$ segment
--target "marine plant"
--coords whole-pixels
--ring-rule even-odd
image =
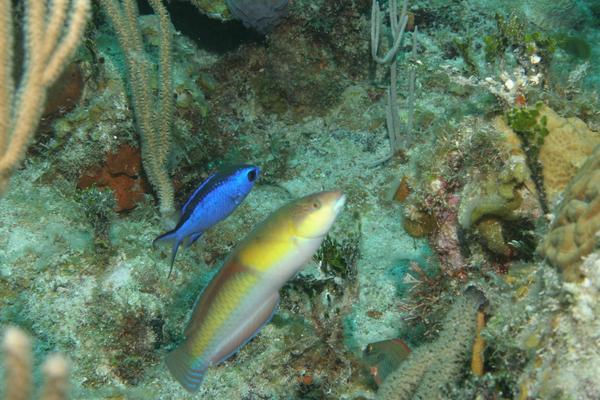
[[[511,49],[528,56],[539,54],[545,64],[549,64],[552,56],[556,48],[556,42],[553,38],[538,31],[528,32],[527,25],[523,19],[515,15],[512,15],[506,18],[500,14],[495,14],[496,26],[496,32],[483,38],[485,57],[488,62],[494,62],[503,58],[506,51]]]
[[[356,263],[360,256],[359,241],[360,237],[352,237],[339,242],[328,234],[322,244],[313,257],[313,259],[317,262],[324,273],[343,278],[354,277],[356,274]]]
[[[468,72],[472,75],[477,75],[478,71],[476,62],[473,57],[472,51],[471,50],[473,42],[473,38],[470,36],[468,36],[463,39],[455,38],[453,42],[456,49],[463,59]]]
[[[592,51],[591,45],[587,42],[583,36],[579,35],[573,35],[565,33],[560,33],[553,36],[557,46],[573,57],[578,58],[585,60],[589,59],[591,57]]]
[[[97,238],[104,238],[107,236],[110,222],[116,215],[115,211],[116,201],[112,191],[105,189],[99,189],[96,187],[89,187],[91,188],[81,190],[77,192],[77,201],[83,208],[88,221],[92,226]]]
[[[540,116],[540,111],[543,105],[542,103],[538,103],[533,107],[516,107],[509,111],[507,115],[508,124],[523,142],[523,148],[527,157],[527,163],[537,190],[538,196],[542,209],[546,214],[548,211],[548,205],[543,184],[542,166],[538,158],[540,149],[544,143],[544,138],[548,135],[547,122],[546,116]]]

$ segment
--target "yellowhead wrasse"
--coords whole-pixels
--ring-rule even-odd
[[[184,332],[185,340],[167,356],[166,363],[169,370],[185,389],[191,392],[197,391],[208,367],[219,364],[236,352],[255,335],[271,318],[279,302],[279,290],[315,253],[344,205],[345,197],[340,191],[327,191],[312,194],[285,205],[272,214],[249,234],[231,253],[220,270],[198,298],[189,323]]]

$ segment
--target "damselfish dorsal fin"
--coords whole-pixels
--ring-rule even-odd
[[[181,210],[180,216],[183,216],[187,211],[188,207],[192,204],[197,204],[197,198],[202,191],[202,189],[206,187],[208,183],[212,181],[217,174],[218,173],[214,173],[211,175],[196,189],[183,206]]]

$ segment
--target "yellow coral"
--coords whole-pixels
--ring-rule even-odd
[[[565,191],[564,198],[555,213],[556,217],[549,232],[539,247],[539,252],[549,260],[551,264],[561,269],[566,280],[571,281],[578,281],[583,277],[579,268],[582,262],[582,258],[600,246],[600,145],[598,145],[574,178]]]
[[[540,118],[546,117],[546,126],[549,132],[545,139],[539,153],[539,160],[543,168],[543,175],[544,187],[550,205],[566,187],[569,182],[575,175],[586,159],[600,142],[600,134],[589,129],[583,121],[578,118],[563,118],[551,109],[544,106],[540,112]]]

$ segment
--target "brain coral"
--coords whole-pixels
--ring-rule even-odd
[[[288,0],[225,0],[233,16],[242,21],[245,26],[254,28],[261,33],[266,33],[272,29],[280,20],[288,14]]]
[[[546,117],[548,133],[539,152],[539,160],[543,168],[544,189],[551,204],[565,188],[595,147],[600,143],[600,134],[589,129],[583,121],[577,118],[563,118],[551,109],[543,106],[540,113],[540,118]]]
[[[562,270],[564,278],[568,281],[578,281],[583,277],[579,267],[582,263],[582,259],[600,246],[600,145],[598,145],[573,179],[565,191],[563,201],[555,212],[556,217],[549,232],[539,247],[539,252],[548,259],[550,263]]]

